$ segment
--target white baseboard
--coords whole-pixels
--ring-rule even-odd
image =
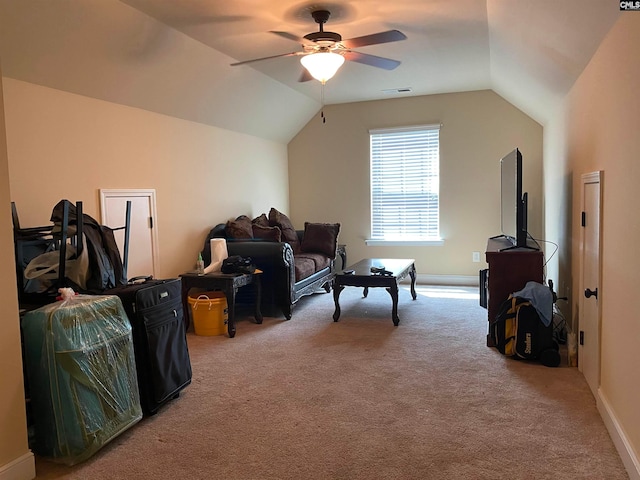
[[[416,274],[416,284],[435,285],[458,286],[479,286],[479,276],[448,275],[438,275]],[[403,280],[404,284],[410,282],[410,278],[408,277]]]
[[[0,466],[0,480],[30,480],[34,479],[36,475],[35,464],[35,458],[32,452],[30,450],[29,452],[7,464]]]
[[[597,399],[597,407],[600,414],[626,469],[629,476],[630,480],[640,480],[640,460],[629,441],[625,433],[612,410],[609,402],[603,393],[599,388]]]

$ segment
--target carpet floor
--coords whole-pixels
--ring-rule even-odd
[[[348,287],[341,293],[341,321],[333,322],[333,295],[322,293],[300,299],[290,321],[267,316],[259,326],[240,308],[236,338],[187,335],[193,370],[192,384],[154,416],[144,419],[105,446],[92,458],[71,468],[37,457],[37,479],[357,479],[624,479],[628,477],[598,411],[590,389],[577,369],[564,364],[557,368],[507,358],[486,345],[487,311],[479,306],[477,288],[417,286],[418,298],[414,302],[408,290],[402,287],[399,297],[399,327],[392,324],[390,295],[383,289],[370,289],[368,298],[362,298],[362,289]]]

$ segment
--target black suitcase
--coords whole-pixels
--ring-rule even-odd
[[[131,324],[142,413],[147,416],[155,414],[161,406],[170,400],[179,396],[181,390],[191,383],[192,372],[186,337],[183,307],[181,296],[181,279],[156,280],[151,277],[137,277],[130,280],[128,285],[114,288],[105,293],[118,296],[121,300]]]

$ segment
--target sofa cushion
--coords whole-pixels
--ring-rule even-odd
[[[305,222],[305,228],[300,250],[306,253],[319,253],[327,256],[332,259],[335,258],[337,249],[337,240],[340,229],[340,224],[316,223]]]
[[[267,227],[256,224],[252,224],[253,236],[254,239],[259,239],[267,241],[276,242],[281,242],[281,232],[280,228],[275,226],[273,227],[265,226]]]
[[[294,251],[294,254],[300,250],[300,247],[296,231],[288,217],[274,208],[271,208],[269,214],[269,221],[271,226],[276,226],[280,228],[282,236],[282,241],[289,243]]]
[[[264,227],[269,227],[271,226],[267,217],[263,212],[261,215],[257,217],[252,220],[252,224]]]
[[[241,215],[233,221],[228,221],[225,228],[225,231],[228,238],[237,239],[249,239],[253,238],[253,233],[252,228],[251,219],[245,215]]]
[[[328,257],[322,254],[312,253],[299,253],[294,256],[295,270],[295,281],[297,282],[306,278],[320,270],[329,266],[330,260]]]

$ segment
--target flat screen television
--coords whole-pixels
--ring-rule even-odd
[[[527,193],[522,191],[522,155],[517,147],[500,160],[501,180],[501,228],[502,236],[511,242],[513,248],[523,247],[527,247]]]

